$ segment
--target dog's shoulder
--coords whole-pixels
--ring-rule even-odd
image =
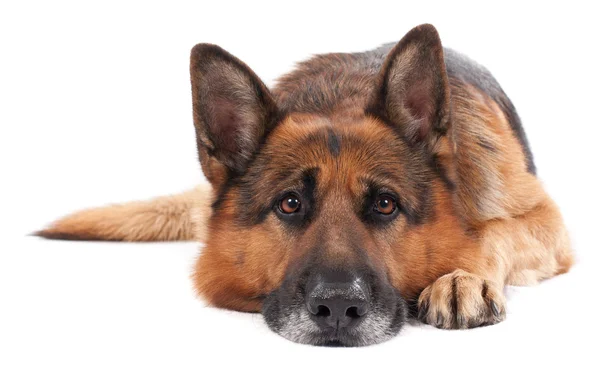
[[[454,96],[461,96],[460,91],[466,86],[473,88],[497,104],[507,121],[514,135],[520,144],[527,164],[527,169],[530,173],[535,174],[536,170],[531,149],[524,130],[519,116],[512,102],[508,97],[498,82],[488,69],[464,55],[452,49],[446,47],[444,50],[446,67],[448,75],[450,79],[451,88]]]

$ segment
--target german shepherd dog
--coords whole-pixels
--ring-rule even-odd
[[[423,24],[409,31],[400,42],[361,53],[334,53],[315,56],[281,78],[270,90],[247,65],[216,45],[198,44],[191,51],[191,80],[194,121],[200,165],[210,185],[177,195],[146,201],[82,211],[62,219],[38,233],[41,237],[80,240],[162,241],[195,240],[206,243],[193,270],[193,282],[198,294],[212,305],[238,311],[261,312],[270,329],[295,342],[317,345],[361,346],[382,342],[396,335],[409,316],[443,329],[463,329],[498,323],[506,316],[504,285],[527,285],[568,271],[574,261],[569,238],[558,209],[537,178],[533,158],[519,118],[510,100],[488,70],[451,49],[443,48],[435,27]]]

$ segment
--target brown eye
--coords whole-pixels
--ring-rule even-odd
[[[295,195],[293,194],[289,194],[284,197],[280,202],[279,207],[281,211],[282,212],[286,214],[291,214],[296,212],[300,209],[301,203],[300,199]]]
[[[396,205],[397,206],[395,201],[391,196],[387,195],[380,195],[377,199],[377,200],[375,204],[374,210],[381,214],[385,215],[389,215],[393,213],[396,209]]]

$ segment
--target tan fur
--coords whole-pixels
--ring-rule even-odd
[[[201,241],[205,240],[206,223],[210,212],[211,188],[207,185],[201,185],[192,190],[176,195],[161,197],[146,201],[140,201],[84,210],[65,217],[55,222],[47,228],[35,234],[43,237],[77,240],[143,241],[162,241],[195,240]]]

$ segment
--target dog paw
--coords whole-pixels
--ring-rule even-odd
[[[418,319],[423,322],[443,329],[464,329],[493,324],[503,321],[506,315],[505,304],[505,299],[502,291],[491,282],[473,274],[458,269],[441,277],[423,291],[418,299]]]

